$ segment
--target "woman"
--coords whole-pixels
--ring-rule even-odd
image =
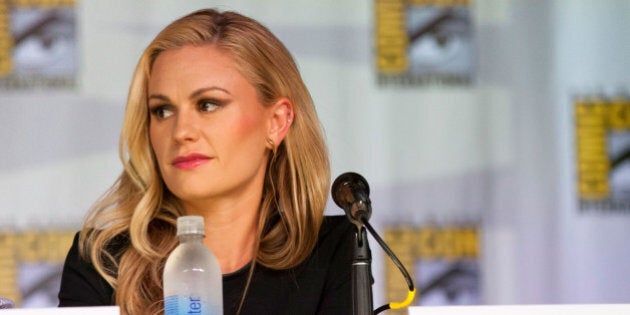
[[[157,314],[162,312],[162,273],[166,258],[176,245],[176,217],[183,215],[202,215],[206,224],[205,244],[217,256],[223,273],[224,314],[347,314],[351,312],[350,274],[353,228],[345,217],[323,217],[329,183],[329,162],[321,129],[311,98],[289,53],[280,41],[258,22],[233,12],[202,10],[181,18],[165,28],[143,53],[132,80],[121,136],[120,155],[125,169],[109,191],[93,208],[67,257],[59,297],[61,306],[100,305],[117,304],[124,314]]]

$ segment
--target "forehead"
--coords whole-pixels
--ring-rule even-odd
[[[164,84],[171,85],[176,82],[179,83],[190,83],[196,81],[200,84],[207,84],[220,82],[227,83],[246,80],[241,74],[237,67],[237,64],[230,55],[223,50],[213,45],[194,46],[190,45],[175,49],[166,50],[159,54],[153,63],[149,78],[149,89],[159,87]]]
[[[188,58],[192,57],[197,58],[209,58],[207,57],[219,58],[224,57],[222,58],[230,59],[229,55],[224,49],[217,46],[213,44],[207,44],[193,45],[191,44],[178,47],[167,49],[159,53],[154,62],[154,64],[161,60],[171,58]]]

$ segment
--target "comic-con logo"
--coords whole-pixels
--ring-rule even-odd
[[[581,210],[599,210],[630,211],[630,98],[619,96],[608,98],[600,96],[587,96],[574,99],[575,119],[575,131],[577,152],[576,156],[577,176],[577,188]]]
[[[481,303],[481,295],[479,257],[479,242],[477,225],[427,225],[416,227],[385,229],[385,240],[412,276],[417,287],[418,291],[413,305],[472,305]],[[393,301],[399,300],[405,296],[407,288],[402,284],[400,273],[397,268],[391,261],[387,259],[386,268],[387,299]],[[392,314],[404,314],[406,313],[392,310]]]
[[[379,84],[415,85],[428,83],[463,84],[471,82],[473,71],[473,49],[470,0],[375,0],[375,33],[376,63]]]

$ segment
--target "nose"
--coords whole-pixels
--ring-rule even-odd
[[[179,110],[176,116],[173,133],[174,140],[179,143],[193,142],[199,139],[200,133],[200,123],[198,115],[195,111],[189,110]]]

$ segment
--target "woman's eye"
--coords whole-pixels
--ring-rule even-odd
[[[205,99],[207,100],[200,100],[198,103],[198,107],[200,111],[209,112],[215,111],[217,108],[221,106],[220,102],[216,100],[211,100]]]
[[[170,110],[168,106],[165,105],[161,105],[163,106],[157,106],[151,109],[151,114],[154,116],[159,119],[164,119],[170,117],[173,113],[171,109]]]

